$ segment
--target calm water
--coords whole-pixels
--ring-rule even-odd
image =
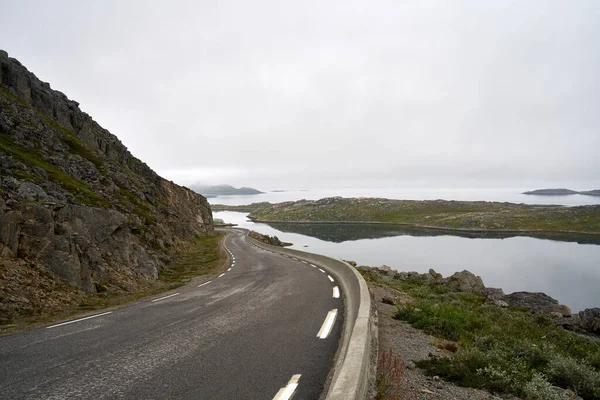
[[[460,270],[466,269],[481,276],[486,286],[503,288],[506,293],[521,291],[543,292],[567,305],[575,312],[585,308],[600,307],[600,238],[580,237],[512,237],[504,235],[490,235],[483,237],[456,236],[438,231],[427,231],[386,226],[366,226],[269,224],[247,222],[246,213],[229,212],[214,212],[215,217],[261,233],[278,236],[281,240],[294,243],[293,248],[354,261],[364,265],[376,266],[386,264],[398,270],[426,272],[432,268],[446,276]]]
[[[302,191],[268,192],[263,194],[242,196],[222,196],[208,199],[211,204],[241,205],[256,202],[268,202],[275,203],[287,201],[294,201],[303,199],[312,200],[335,196],[350,197],[379,197],[391,199],[418,200],[434,200],[439,199],[465,201],[490,201],[533,204],[552,204],[573,206],[577,205],[600,204],[600,196],[573,195],[563,196],[545,196],[523,195],[524,191],[531,190],[531,188],[495,189],[395,189],[384,188],[386,189],[313,189]]]

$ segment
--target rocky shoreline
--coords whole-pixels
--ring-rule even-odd
[[[286,247],[291,246],[294,244],[287,242],[281,242],[279,238],[276,236],[263,235],[255,231],[249,231],[251,232],[247,235],[250,237],[254,239],[263,243],[275,246],[282,247]]]
[[[481,278],[466,270],[461,271],[445,278],[433,269],[426,273],[419,273],[414,271],[408,272],[396,271],[387,265],[376,267],[368,267],[360,266],[361,270],[367,270],[385,279],[404,281],[413,281],[432,286],[444,286],[453,291],[477,294],[484,296],[488,305],[498,307],[514,307],[528,310],[533,313],[546,315],[552,317],[556,325],[568,330],[580,333],[592,334],[600,336],[600,308],[588,308],[575,314],[565,305],[560,304],[557,300],[541,292],[516,292],[507,294],[500,288],[486,287]],[[397,304],[398,298],[393,296],[384,296],[381,301],[387,304]],[[355,266],[357,263],[349,262]]]

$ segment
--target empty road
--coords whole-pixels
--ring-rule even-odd
[[[232,230],[224,242],[231,259],[225,272],[206,283],[189,285],[168,293],[108,312],[99,312],[86,318],[59,322],[53,325],[0,338],[0,399],[6,399],[250,399],[319,399],[338,346],[343,322],[343,302],[338,283],[330,274],[316,266],[252,246],[242,231]]]

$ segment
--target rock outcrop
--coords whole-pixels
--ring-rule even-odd
[[[171,253],[197,236],[213,234],[212,212],[204,197],[162,178],[130,153],[118,138],[100,126],[62,93],[51,89],[48,83],[42,82],[17,61],[0,50],[0,324],[18,314],[40,312],[39,299],[47,295],[45,291],[74,289],[72,299],[81,293],[109,290],[134,290],[139,283],[156,279],[161,268],[169,263]],[[45,277],[46,287],[41,292],[35,288],[38,275]],[[70,284],[57,283],[52,290],[51,279],[62,280]]]
[[[264,235],[252,230],[249,234],[250,237],[261,242],[271,245],[281,247],[291,246],[293,244],[291,243],[285,242],[281,242],[279,238],[275,236]]]
[[[515,292],[500,298],[510,306],[517,307],[526,308],[534,312],[549,314],[554,313],[559,313],[563,316],[571,316],[571,311],[567,306],[559,304],[559,302],[553,298],[541,292]]]

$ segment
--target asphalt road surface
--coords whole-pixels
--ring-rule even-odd
[[[343,320],[343,303],[337,281],[316,266],[252,246],[241,231],[232,230],[224,244],[231,258],[227,271],[204,284],[196,283],[132,305],[91,315],[86,318],[60,322],[53,325],[0,338],[0,399],[6,399],[229,399],[318,399],[322,392],[338,346]]]

